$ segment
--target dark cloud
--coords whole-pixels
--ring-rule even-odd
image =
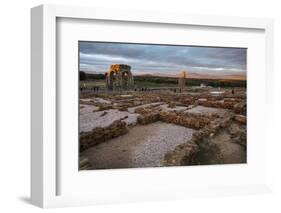
[[[176,72],[177,73],[181,70],[185,70],[193,72],[213,74],[212,73],[232,74],[239,73],[246,73],[246,64],[247,50],[244,48],[227,48],[205,47],[185,46],[163,45],[136,44],[116,43],[93,42],[79,42],[80,66],[80,70],[91,72],[106,72],[111,64],[116,63],[124,63],[132,66],[132,71],[136,73],[151,73],[155,72],[170,73]]]

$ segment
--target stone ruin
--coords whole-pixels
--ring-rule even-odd
[[[186,73],[187,72],[184,71],[180,72],[180,73],[178,81],[178,86],[180,89],[184,89],[185,88],[186,78]]]
[[[113,64],[112,66],[111,64],[109,71],[105,73],[106,84],[106,88],[109,90],[126,90],[133,89],[134,85],[134,82],[133,77],[131,72],[131,68],[129,65],[123,64]]]
[[[104,127],[96,127],[89,131],[80,133],[80,152],[86,151],[87,149],[108,141],[114,138],[127,134],[134,125],[146,125],[158,122],[168,123],[196,130],[193,134],[191,139],[177,146],[172,150],[166,153],[160,166],[202,165],[228,163],[245,163],[246,154],[247,144],[247,135],[246,126],[247,122],[246,115],[246,102],[244,96],[234,97],[230,91],[222,96],[212,96],[207,93],[205,94],[201,93],[197,95],[183,94],[180,96],[176,96],[172,93],[147,93],[149,94],[136,93],[132,96],[124,96],[111,93],[101,95],[97,98],[105,98],[113,103],[100,102],[96,103],[92,102],[87,103],[99,107],[99,111],[107,110],[105,113],[109,113],[108,109],[123,111],[138,114],[136,123],[127,123],[128,115],[116,120],[109,125]],[[222,154],[223,150],[217,143],[223,143],[222,148],[231,143],[231,147],[239,145],[241,153],[244,157],[240,159],[226,159]],[[83,153],[80,153],[80,170],[96,169],[95,165],[91,164]],[[197,113],[191,110],[200,107],[212,107],[220,110],[215,112],[205,113],[202,111]],[[172,110],[167,111],[160,107],[167,103]],[[177,111],[176,108],[183,105],[186,109]]]

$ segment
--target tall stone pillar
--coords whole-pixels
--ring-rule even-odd
[[[178,86],[180,89],[184,89],[185,88],[186,80],[186,73],[187,72],[184,71],[180,72],[178,80]]]

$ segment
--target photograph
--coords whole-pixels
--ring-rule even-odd
[[[78,71],[79,81],[77,85],[79,92],[79,123],[78,127],[79,135],[78,145],[79,149],[79,170],[119,169],[164,167],[177,166],[192,166],[238,164],[247,164],[247,48],[241,47],[200,46],[176,44],[122,43],[118,42],[84,41],[79,40],[78,45]]]

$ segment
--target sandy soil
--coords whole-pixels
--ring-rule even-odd
[[[160,166],[165,154],[174,149],[178,145],[186,142],[191,139],[194,130],[168,123],[157,122],[155,123],[143,126],[134,126],[127,134],[90,148],[82,153],[83,156],[87,157],[89,161],[94,167],[99,169],[118,168],[145,167],[156,167]]]
[[[197,162],[202,165],[219,164],[229,164],[246,163],[247,157],[246,153],[246,149],[242,146],[236,143],[232,142],[230,136],[226,131],[222,131],[210,140],[210,142],[205,144],[204,146],[204,143],[201,144],[200,149],[201,151],[197,154],[196,159]]]
[[[221,155],[220,155],[222,162],[222,163],[226,164],[231,163],[245,163],[246,161],[246,149],[240,145],[236,143],[231,142],[230,139],[230,135],[225,132],[223,132],[213,139],[214,144],[216,144],[220,150]]]

